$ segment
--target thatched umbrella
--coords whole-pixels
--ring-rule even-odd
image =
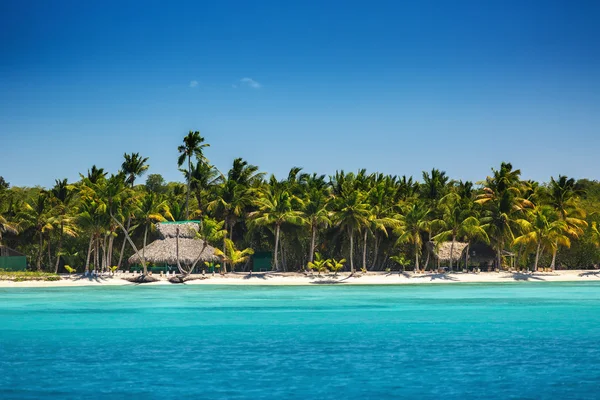
[[[190,266],[199,261],[217,262],[219,259],[215,254],[215,248],[205,243],[200,239],[196,239],[196,235],[198,231],[198,223],[188,222],[170,223],[158,223],[157,228],[160,238],[147,245],[143,250],[146,261],[157,264],[177,265],[177,246],[178,248],[180,264]],[[141,262],[140,258],[136,253],[128,259],[129,264],[137,264]],[[177,232],[179,229],[179,239],[177,239]]]
[[[455,241],[453,245],[451,241],[442,242],[437,244],[431,241],[427,243],[427,247],[430,252],[438,262],[448,262],[452,259],[453,262],[458,262],[461,258],[465,248],[468,246],[468,243]]]

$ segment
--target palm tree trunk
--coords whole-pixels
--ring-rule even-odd
[[[48,237],[47,249],[48,255],[48,268],[50,269],[52,264],[51,255],[51,239],[49,234]]]
[[[96,235],[94,245],[94,270],[98,271],[99,269],[99,235]]]
[[[108,248],[107,244],[108,238],[110,234],[106,232],[104,239],[102,243],[102,250],[103,264],[103,271],[106,271],[108,268]]]
[[[192,155],[188,156],[188,170],[187,181],[186,202],[186,220],[189,220],[189,198],[191,182],[191,156]]]
[[[313,225],[311,225],[311,243],[309,251],[309,262],[313,262],[314,260],[314,252],[316,237],[316,227]]]
[[[497,267],[500,271],[502,269],[502,265],[501,260],[502,249],[499,247],[498,246],[497,253]]]
[[[91,255],[92,248],[93,242],[93,233],[90,237],[90,238],[87,255],[85,268],[85,272],[88,273],[89,271],[89,267]]]
[[[453,254],[455,242],[455,235],[453,235],[452,238],[452,240],[450,252],[450,272],[454,271],[453,270]]]
[[[539,256],[540,256],[541,240],[538,240],[538,244],[537,245],[535,261],[534,265],[533,272],[536,272],[538,268]]]
[[[147,225],[145,226],[143,244],[142,253],[142,257],[145,261],[145,251],[147,240],[147,233],[148,229]],[[148,267],[144,266],[144,275],[148,274],[147,273],[147,268]]]
[[[355,270],[354,271],[353,256],[353,250],[354,252],[353,243],[353,229],[351,229],[349,230],[350,242],[350,258],[351,274],[354,274]]]
[[[465,256],[465,269],[469,270],[468,269],[469,255],[470,243],[467,243],[466,251]]]
[[[41,271],[41,263],[43,251],[43,235],[41,231],[40,230],[39,237],[39,249],[37,261],[37,270],[40,271]]]
[[[362,265],[362,269],[363,271],[366,270],[366,260],[367,246],[368,232],[366,228],[365,229],[365,230],[363,238],[363,250]]]
[[[233,244],[233,230],[234,224],[232,221],[229,225],[229,239]],[[233,261],[230,266],[230,269],[233,274],[234,270],[235,266],[234,267]]]
[[[379,237],[377,233],[375,233],[374,250],[373,261],[371,265],[370,270],[374,270],[375,269],[379,256],[378,258],[379,246]]]
[[[109,238],[108,253],[108,265],[112,267],[113,261],[113,251],[114,239],[114,235],[112,231],[111,234]]]
[[[125,228],[111,213],[110,215],[111,217],[114,221],[124,233],[126,238],[129,242],[138,257],[140,256],[139,252],[135,244],[132,240]],[[144,271],[147,271],[145,259],[142,255],[141,260]]]
[[[280,257],[280,263],[282,267],[283,271],[283,272],[287,272],[286,255],[286,254],[283,243],[283,239],[280,237],[279,243]]]
[[[418,243],[415,242],[415,271],[419,271],[419,248]]]
[[[124,236],[123,241],[121,248],[121,252],[120,252],[118,264],[117,264],[120,269],[122,262],[125,249],[125,246],[127,242],[126,238]],[[131,215],[128,216],[127,228],[127,232],[129,231],[131,224]]]
[[[227,273],[226,262],[227,253],[226,255],[227,250],[227,247],[226,242],[227,236],[228,235],[224,234],[223,243],[223,255],[224,255],[222,263],[222,267],[220,273],[223,274]],[[226,221],[228,220],[225,220],[225,223],[224,228],[226,232],[227,230],[227,225]]]
[[[62,249],[63,231],[64,224],[61,221],[61,229],[60,231],[58,243],[56,255],[55,272],[56,273],[58,273],[59,264],[60,260],[60,253]]]
[[[558,247],[558,243],[555,243],[555,248],[554,246],[553,252],[551,264],[551,270],[553,271],[555,270],[555,266],[556,258]]]
[[[276,223],[275,245],[275,247],[274,252],[275,250],[274,257],[274,270],[278,271],[277,270],[279,269],[278,262],[278,251],[279,241],[280,229],[280,225]]]
[[[430,251],[427,251],[427,255],[425,264],[424,269],[424,270],[428,270],[427,269],[429,265],[430,259]],[[431,240],[431,231],[429,231],[428,234],[428,242],[432,241]]]

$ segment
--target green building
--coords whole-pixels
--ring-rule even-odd
[[[27,261],[25,255],[13,249],[0,245],[0,270],[13,271],[25,271],[27,267]]]
[[[255,252],[252,257],[253,265],[252,272],[272,271],[272,252]]]

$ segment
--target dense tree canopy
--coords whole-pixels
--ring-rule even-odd
[[[221,172],[211,165],[205,154],[208,145],[198,131],[190,131],[178,149],[180,154],[173,167],[182,167],[185,183],[166,182],[158,172],[148,175],[144,185],[138,179],[150,169],[149,159],[137,153],[125,154],[121,166],[92,167],[75,183],[60,178],[50,189],[11,186],[0,176],[0,243],[26,253],[31,268],[63,272],[66,263],[78,270],[107,269],[115,265],[123,268],[130,255],[137,251],[146,269],[143,247],[156,236],[154,225],[157,221],[201,220],[199,247],[209,243],[217,249],[224,272],[229,268],[249,269],[254,251],[267,251],[273,253],[273,268],[285,271],[300,271],[326,260],[345,259],[347,270],[382,270],[411,264],[413,268],[433,268],[429,250],[443,242],[452,242],[449,268],[465,267],[469,258],[454,261],[455,242],[488,244],[494,253],[494,268],[509,267],[508,253],[518,268],[556,267],[561,268],[588,268],[600,263],[600,183],[593,180],[551,176],[547,184],[521,180],[521,171],[504,162],[479,184],[454,180],[436,167],[423,173],[421,183],[407,176],[393,176],[359,170],[355,173],[340,171],[329,177],[306,173],[300,167],[292,167],[286,178],[267,177],[258,167],[240,158],[234,158],[230,170]]]

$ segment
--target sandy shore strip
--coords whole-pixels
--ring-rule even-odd
[[[185,285],[263,285],[286,286],[315,285],[382,285],[427,284],[475,283],[541,282],[579,282],[600,281],[600,270],[564,270],[562,271],[530,273],[507,272],[457,273],[431,273],[415,274],[411,272],[405,272],[401,273],[371,272],[367,274],[356,274],[352,276],[346,273],[335,276],[331,274],[313,275],[306,275],[299,273],[277,273],[273,272],[261,273],[231,273],[224,276],[218,275],[195,275],[193,280],[187,281]],[[0,288],[49,287],[106,286],[117,285],[140,285],[128,281],[119,276],[85,277],[81,275],[63,275],[60,281],[26,281],[22,282],[0,281]],[[156,282],[143,284],[143,286],[172,285],[165,277]]]

